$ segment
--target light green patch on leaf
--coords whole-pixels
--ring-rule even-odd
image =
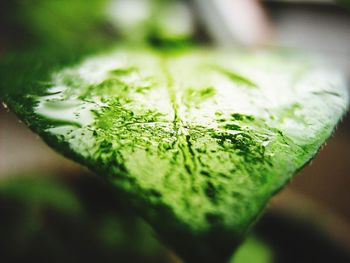
[[[156,231],[160,238],[188,262],[226,262],[271,197],[289,181],[295,173],[313,158],[347,108],[347,94],[342,79],[331,70],[315,67],[310,61],[306,70],[304,60],[267,53],[245,55],[201,49],[189,49],[183,52],[166,53],[148,49],[134,49],[119,47],[115,51],[90,57],[72,66],[54,71],[43,79],[31,80],[32,89],[21,96],[8,94],[5,98],[11,108],[52,146],[64,154],[87,166],[108,180],[129,199],[131,204]],[[227,71],[232,73],[234,77],[227,77]]]

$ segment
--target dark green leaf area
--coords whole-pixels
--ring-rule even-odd
[[[108,180],[114,187],[127,196],[130,204],[155,230],[162,240],[188,262],[226,262],[272,196],[288,182],[296,172],[312,159],[322,144],[331,134],[335,125],[347,107],[347,94],[341,79],[333,72],[315,68],[300,74],[300,61],[291,59],[287,63],[278,56],[270,54],[244,56],[200,49],[187,50],[182,53],[166,53],[152,49],[136,49],[119,47],[116,51],[89,57],[75,65],[55,70],[42,83],[31,79],[32,87],[21,98],[7,94],[9,106],[51,145],[64,154],[87,166]],[[237,72],[234,79],[227,77],[227,72]],[[215,70],[224,67],[225,72]]]

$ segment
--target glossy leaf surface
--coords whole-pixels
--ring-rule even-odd
[[[87,166],[108,180],[130,200],[131,205],[149,222],[163,240],[188,262],[225,262],[271,197],[292,178],[295,173],[314,157],[320,147],[330,135],[347,107],[347,94],[342,79],[330,70],[315,67],[315,63],[300,57],[288,58],[284,55],[261,53],[247,55],[201,49],[191,49],[181,52],[169,53],[143,48],[142,49],[119,47],[106,53],[91,56],[65,67],[26,67],[29,73],[16,82],[15,91],[5,91],[4,98],[9,107],[52,146],[65,155]],[[6,79],[9,86],[11,80]]]

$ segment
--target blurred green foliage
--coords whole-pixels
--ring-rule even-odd
[[[251,236],[246,239],[246,240],[241,246],[235,253],[234,257],[231,259],[230,263],[269,263],[273,262],[273,253],[271,249],[265,244],[263,242],[256,238]]]
[[[73,177],[66,181],[47,175],[33,175],[28,174],[18,176],[14,175],[0,182],[0,262],[20,262],[35,260],[39,262],[155,262],[167,262],[167,253],[164,247],[156,240],[147,224],[137,217],[120,202],[118,197],[103,183],[86,175]]]
[[[140,10],[129,13],[133,6],[138,7],[130,2],[136,1],[113,0],[8,0],[0,2],[0,43],[11,48],[46,48],[50,47],[76,49],[83,47],[102,46],[112,42],[125,41],[141,44],[148,41],[152,44],[173,44],[178,42],[182,45],[191,41],[193,31],[191,20],[187,21],[190,16],[185,12],[184,8],[178,8],[179,1],[174,0],[162,1],[156,0],[144,1],[146,10]],[[134,13],[143,11],[142,19],[136,19]],[[118,13],[118,7],[125,9],[124,13]],[[175,12],[171,12],[172,8],[176,8]]]
[[[51,175],[23,174],[13,175],[0,181],[0,262],[21,262],[35,260],[39,262],[70,262],[74,263],[93,262],[110,263],[108,262],[158,263],[173,262],[169,256],[169,252],[158,242],[149,226],[136,216],[123,202],[122,196],[117,196],[110,187],[97,178],[86,175],[59,178]],[[236,263],[271,263],[272,251],[265,245],[255,238],[250,237],[238,250],[231,262]]]
[[[101,41],[105,35],[102,29],[105,22],[104,11],[106,4],[106,0],[91,0],[87,1],[81,0],[8,0],[3,5],[0,12],[1,16],[2,27],[9,32],[10,38],[14,36],[10,35],[16,33],[18,38],[14,38],[11,45],[51,45],[62,46],[83,45],[85,41],[95,43]],[[21,34],[27,38],[23,39],[18,36]]]

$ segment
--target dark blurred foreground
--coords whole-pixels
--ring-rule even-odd
[[[0,262],[88,262],[144,262],[166,262],[172,263],[181,262],[158,241],[149,227],[128,209],[121,196],[116,195],[112,189],[97,177],[89,174],[56,176],[27,174],[12,176],[0,182],[0,258]],[[331,239],[328,233],[318,227],[314,223],[305,221],[298,217],[275,211],[267,213],[257,224],[254,237],[249,237],[231,261],[233,263],[258,263],[333,262],[342,263],[350,262],[350,256],[343,245]]]

